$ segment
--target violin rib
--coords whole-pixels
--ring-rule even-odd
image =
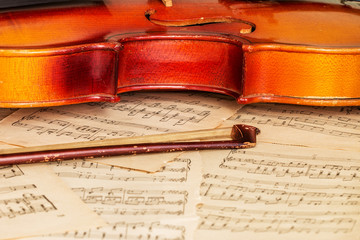
[[[256,2],[223,0],[219,1],[208,0],[200,1],[185,0],[173,3],[173,7],[167,7],[160,1],[125,0],[103,5],[91,5],[9,11],[0,12],[0,107],[39,107],[99,101],[119,101],[118,93],[142,90],[194,90],[215,92],[232,96],[242,104],[258,102],[274,102],[296,104],[337,106],[350,105],[360,105],[360,8],[337,4],[298,2]]]
[[[116,71],[113,66],[115,65],[120,46],[119,44],[105,43],[100,44],[95,44],[56,48],[42,49],[10,50],[6,49],[0,51],[0,77],[1,81],[0,88],[1,107],[27,107],[50,106],[95,101],[116,101],[119,99],[116,94]]]
[[[359,105],[360,65],[360,48],[336,49],[332,49],[301,47],[287,46],[278,46],[274,45],[249,46],[250,49],[245,53],[246,70],[244,73],[244,89],[243,96],[237,100],[242,104],[257,102],[276,102],[309,105],[325,105],[329,106],[352,105]]]

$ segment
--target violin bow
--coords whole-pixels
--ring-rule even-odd
[[[131,155],[149,153],[171,152],[178,151],[204,150],[209,149],[241,149],[254,147],[256,144],[256,135],[260,132],[258,128],[247,125],[239,124],[229,128],[224,128],[171,133],[125,138],[109,139],[86,142],[71,143],[48,145],[11,149],[0,150],[0,165],[37,163],[84,158],[106,157],[124,155]],[[224,139],[229,138],[232,140],[213,140],[216,139]]]

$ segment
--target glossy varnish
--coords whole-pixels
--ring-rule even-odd
[[[165,7],[161,1],[131,0],[121,0],[105,5],[34,9],[0,12],[0,107],[26,107],[59,105],[95,101],[118,101],[118,93],[129,91],[159,89],[198,90],[222,93],[236,97],[239,103],[270,102],[317,105],[360,105],[360,10],[339,4],[264,1],[260,2],[200,0],[196,1],[178,0],[170,7]]]

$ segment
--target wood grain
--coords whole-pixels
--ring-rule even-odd
[[[49,106],[96,101],[119,101],[118,93],[142,90],[189,90],[208,91],[226,94],[234,97],[242,104],[257,102],[274,102],[298,104],[339,106],[360,105],[360,10],[339,4],[300,2],[256,2],[224,0],[220,1],[205,0],[201,1],[181,0],[169,8],[160,1],[134,0],[112,1],[109,5],[79,6],[25,10],[0,13],[0,107],[28,107]],[[159,23],[180,23],[170,27]],[[152,11],[150,22],[145,14]],[[227,19],[232,21],[217,21]]]

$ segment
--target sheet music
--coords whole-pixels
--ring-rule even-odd
[[[213,128],[221,124],[222,121],[233,115],[240,106],[233,101],[227,98],[214,97],[214,95],[198,95],[192,96],[188,93],[165,93],[160,95],[159,93],[137,93],[131,94],[123,95],[119,103],[92,103],[59,107],[55,107],[31,109],[21,109],[16,112],[1,122],[1,141],[10,143],[14,143],[14,137],[16,133],[21,134],[22,138],[17,140],[16,144],[25,146],[40,145],[48,144],[50,142],[57,143],[96,140],[117,137],[126,137],[187,130]],[[30,139],[26,138],[28,135]]]
[[[0,143],[7,144],[11,146],[26,146],[43,145],[59,143],[98,140],[103,139],[155,134],[170,132],[214,128],[220,125],[224,120],[233,115],[240,106],[230,98],[212,94],[207,94],[183,92],[179,93],[174,92],[168,93],[139,93],[122,94],[120,103],[92,103],[68,106],[30,109],[21,109],[2,121],[0,127]],[[131,161],[129,157],[122,157],[111,158],[101,159],[101,163],[114,164],[129,168],[139,169],[152,172],[157,170],[164,165],[163,159],[149,156],[146,163],[134,164],[137,155]],[[173,159],[179,153],[169,154],[168,159]]]
[[[195,239],[219,239],[220,235],[224,239],[294,239],[359,239],[360,227],[360,156],[357,152],[299,147],[274,144],[260,143],[257,148],[244,150],[201,151],[202,159],[204,163],[204,174],[200,189],[202,203],[198,205],[198,215],[201,217]]]
[[[13,166],[0,166],[0,238],[4,239],[38,235],[71,230],[82,229],[92,226],[97,227],[106,225],[103,220],[87,208],[85,204],[62,182],[56,176],[49,167],[41,165]]]
[[[232,116],[225,124],[243,123],[258,126],[261,130],[256,148],[243,150],[202,151],[200,155],[192,151],[184,155],[142,155],[136,156],[136,165],[128,168],[148,166],[148,161],[167,164],[157,172],[152,174],[117,167],[113,162],[101,163],[97,161],[79,160],[49,163],[55,172],[84,203],[107,222],[108,226],[73,230],[31,239],[160,239],[268,239],[314,239],[319,240],[360,239],[360,189],[359,178],[360,162],[358,133],[360,110],[355,107],[310,107],[273,104],[257,104],[246,106],[233,116],[236,109],[241,108],[234,100],[215,98],[211,95],[192,96],[179,94],[159,94],[137,93],[124,95],[121,102],[116,104],[100,103],[38,109],[23,109],[4,120],[0,126],[0,139],[14,147],[24,145],[23,135],[34,141],[55,142],[71,142],[116,137],[131,136],[217,127],[225,118]],[[20,174],[15,170],[7,174]],[[128,157],[123,157],[131,163]]]
[[[93,240],[102,239],[118,240],[123,239],[164,239],[175,240],[192,239],[187,237],[186,233],[186,226],[190,224],[176,224],[165,222],[158,221],[154,222],[135,222],[131,223],[122,221],[120,221],[109,226],[93,229],[86,231],[80,231],[68,232],[61,234],[52,235],[50,239],[52,240],[75,239],[95,239]]]
[[[151,174],[81,160],[59,162],[50,164],[58,176],[62,178],[70,187],[91,209],[108,222],[109,226],[98,229],[90,229],[86,231],[74,231],[50,236],[57,239],[68,238],[100,239],[104,236],[108,239],[157,239],[163,236],[169,239],[192,239],[192,235],[197,225],[196,209],[195,207],[199,200],[199,188],[201,177],[201,160],[198,152],[186,152],[166,165],[161,171]],[[140,230],[125,231],[134,226],[139,226]]]
[[[262,130],[258,140],[261,142],[274,142],[286,144],[293,144],[309,146],[315,146],[336,149],[340,149],[356,151],[360,151],[360,107],[320,107],[302,106],[278,104],[255,104],[251,105],[246,105],[227,121],[225,125],[231,125],[235,123],[242,123],[255,126]]]

